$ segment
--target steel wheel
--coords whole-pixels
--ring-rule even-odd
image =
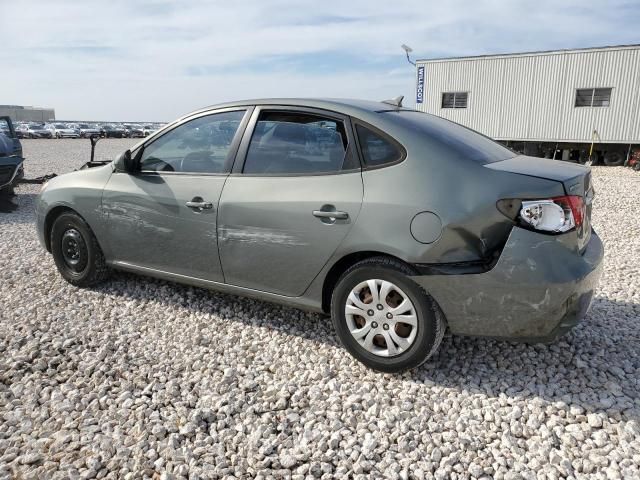
[[[418,329],[418,322],[416,310],[408,295],[396,285],[386,280],[372,279],[359,283],[351,290],[345,305],[345,316],[348,328],[351,334],[358,343],[369,352],[375,355],[383,357],[392,357],[406,352],[414,342]]]
[[[69,228],[63,233],[60,246],[63,258],[68,268],[75,272],[81,272],[85,267],[87,263],[87,246],[80,232],[74,228]]]

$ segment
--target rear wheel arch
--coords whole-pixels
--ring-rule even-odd
[[[332,293],[338,281],[345,272],[352,266],[361,261],[372,258],[386,258],[395,262],[399,262],[405,266],[408,270],[413,272],[417,275],[418,273],[413,266],[398,257],[383,252],[375,251],[363,251],[359,252],[354,252],[346,255],[341,258],[332,265],[324,279],[322,291],[322,311],[329,315],[331,308],[331,299]]]

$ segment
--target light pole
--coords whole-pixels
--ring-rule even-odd
[[[413,51],[411,47],[407,46],[406,44],[402,44],[401,47],[405,52],[406,54],[407,61],[414,66],[417,64],[411,60],[410,57],[410,53]]]

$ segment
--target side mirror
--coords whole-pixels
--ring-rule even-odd
[[[131,151],[127,150],[121,154],[115,161],[115,166],[117,170],[122,172],[133,173],[137,171],[137,163],[135,158],[132,158]]]

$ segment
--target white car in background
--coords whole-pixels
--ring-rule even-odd
[[[85,123],[81,123],[77,124],[71,124],[67,126],[73,128],[78,131],[81,138],[87,138],[93,135],[101,136],[101,131],[99,127]]]
[[[143,135],[145,137],[147,137],[159,129],[157,128],[152,125],[146,125],[142,127]]]
[[[80,131],[64,124],[60,123],[54,124],[49,124],[44,127],[52,132],[53,137],[60,139],[61,138],[80,138]]]

